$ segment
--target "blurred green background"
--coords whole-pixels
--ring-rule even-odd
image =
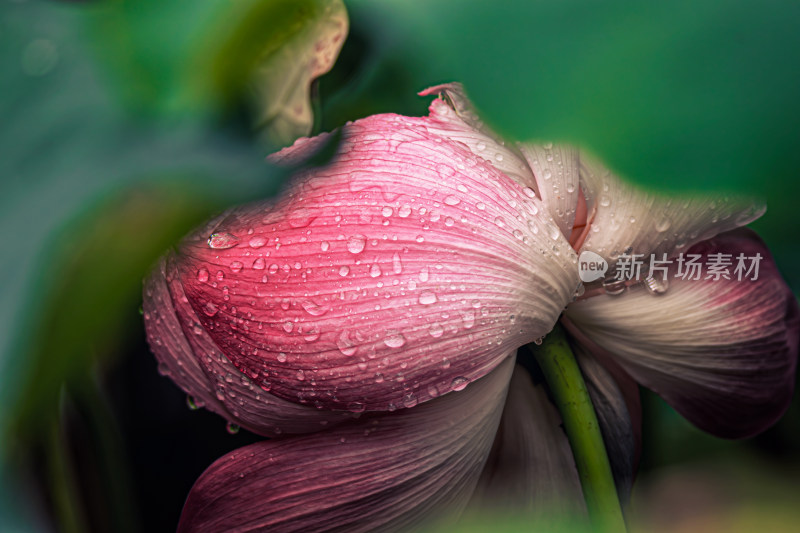
[[[263,162],[264,155],[302,134],[330,130],[347,121],[382,111],[422,116],[429,103],[415,94],[427,86],[460,79],[489,124],[510,138],[575,142],[596,153],[625,178],[659,190],[752,194],[767,200],[768,214],[755,224],[796,294],[800,287],[800,242],[796,217],[800,161],[800,3],[693,0],[642,3],[577,0],[476,2],[449,0],[345,1],[351,28],[334,68],[315,81],[310,65],[316,36],[336,34],[343,3],[331,0],[129,0],[82,2],[0,0],[0,218],[5,236],[2,248],[0,306],[0,531],[172,531],[184,498],[199,473],[221,454],[258,438],[243,432],[227,435],[224,421],[204,411],[189,411],[175,385],[159,376],[144,339],[139,312],[141,281],[156,257],[196,223],[229,205],[277,193],[284,175]],[[754,525],[781,532],[800,519],[800,407],[797,400],[782,421],[760,437],[742,442],[721,441],[696,430],[657,398],[646,393],[642,465],[631,511],[632,525],[643,531],[750,531]],[[297,103],[309,111],[300,118],[290,113]]]

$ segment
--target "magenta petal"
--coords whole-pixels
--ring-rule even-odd
[[[536,197],[464,145],[433,133],[439,119],[378,115],[345,126],[339,153],[330,165],[301,172],[278,202],[253,204],[234,209],[183,241],[178,256],[181,283],[203,329],[239,370],[278,397],[326,409],[383,410],[413,406],[487,374],[502,360],[506,353],[549,332],[578,283],[574,252]],[[280,164],[297,161],[321,142],[319,138],[298,143],[272,158]]]
[[[353,413],[325,411],[287,401],[269,394],[234,367],[200,326],[198,318],[185,296],[175,270],[174,258],[169,254],[169,259],[163,258],[145,282],[143,309],[148,340],[164,374],[169,376],[192,398],[195,405],[206,408],[251,431],[268,436],[313,432],[353,417]]]
[[[470,498],[490,450],[500,417],[513,365],[513,357],[507,357],[495,371],[460,392],[455,392],[415,408],[372,417],[316,434],[262,442],[245,447],[219,459],[203,473],[193,487],[185,505],[178,532],[262,531],[279,532],[340,531],[401,531],[443,514],[458,515]]]
[[[723,437],[746,437],[762,431],[776,421],[788,407],[793,391],[800,333],[800,318],[796,299],[780,276],[765,245],[749,230],[736,230],[697,244],[687,252],[701,255],[700,264],[708,264],[710,253],[733,254],[734,260],[741,252],[746,258],[761,254],[759,279],[704,279],[696,281],[672,278],[669,290],[663,295],[653,296],[639,285],[621,296],[597,295],[571,305],[564,314],[584,335],[610,354],[636,380],[658,393],[682,414],[702,429]],[[704,268],[701,278],[705,278],[709,272]]]

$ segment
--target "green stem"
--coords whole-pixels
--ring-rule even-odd
[[[535,347],[534,354],[561,415],[566,433],[570,442],[589,514],[593,524],[600,531],[609,533],[624,532],[626,528],[606,450],[595,411],[578,364],[561,326],[557,325],[540,346]]]

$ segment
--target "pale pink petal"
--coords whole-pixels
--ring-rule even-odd
[[[699,281],[671,278],[669,288],[665,294],[654,295],[639,284],[620,296],[602,294],[574,302],[566,311],[567,325],[583,334],[611,355],[636,380],[658,393],[687,418],[703,429],[723,437],[744,437],[758,433],[773,423],[783,414],[792,397],[800,331],[797,302],[778,272],[765,246],[751,231],[738,230],[695,245],[687,252],[701,255],[700,264],[707,265],[711,254],[732,254],[734,267],[739,253],[747,257],[762,256],[758,279],[745,278],[739,281],[731,266],[732,279],[705,279],[710,271],[704,267]],[[670,276],[677,272],[674,264]]]
[[[483,376],[494,368],[508,351],[548,333],[578,285],[575,253],[558,229],[524,188],[461,144],[431,133],[435,119],[379,115],[355,122],[344,129],[339,152],[330,165],[300,172],[278,202],[246,205],[226,213],[182,242],[178,255],[181,282],[203,328],[235,366],[278,397],[327,409],[380,410],[409,407]],[[292,163],[318,146],[320,141],[303,141],[272,158],[280,164]]]
[[[571,513],[586,513],[581,487],[572,452],[557,409],[548,398],[546,390],[542,383],[534,383],[528,371],[518,365],[514,372],[501,422],[492,451],[470,506],[500,509],[531,514],[541,519]]]
[[[562,516],[567,513],[586,513],[580,484],[571,449],[558,410],[550,401],[540,374],[533,381],[529,371],[518,365],[515,369],[501,423],[493,449],[473,500],[474,505],[529,513],[543,519],[553,515]],[[597,362],[579,349],[576,354],[585,378],[591,399],[595,407],[620,497],[624,504],[628,501],[635,471],[637,450],[638,406],[638,392],[630,377],[621,375],[619,381]],[[624,391],[632,394],[633,408],[629,408]]]
[[[145,281],[145,295],[143,309],[148,340],[164,374],[169,376],[192,398],[195,405],[206,408],[220,415],[229,421],[256,433],[269,436],[317,431],[354,417],[353,413],[325,411],[287,401],[269,394],[233,366],[201,326],[197,316],[189,304],[175,270],[174,256],[159,260],[158,266]]]
[[[665,252],[668,257],[687,250],[689,246],[718,234],[752,222],[764,213],[765,207],[749,200],[699,194],[687,195],[669,195],[649,192],[614,175],[585,153],[581,153],[581,181],[590,208],[594,213],[590,229],[581,249],[597,253],[613,264],[623,253],[644,254],[648,259],[652,253],[660,260]]]
[[[267,441],[241,448],[215,462],[194,485],[185,505],[178,532],[253,531],[294,532],[345,531],[349,532],[406,530],[442,516],[457,516],[469,500],[488,456],[500,418],[513,365],[513,357],[507,357],[493,372],[459,392],[455,392],[416,408],[378,416],[365,415],[362,420],[312,435]]]
[[[537,189],[550,214],[555,220],[564,235],[569,238],[572,232],[576,216],[576,210],[581,192],[580,188],[579,155],[578,149],[571,146],[548,143],[544,144],[520,143],[519,148],[533,172],[537,185]]]
[[[437,95],[441,97],[433,101],[429,108],[431,121],[427,126],[431,132],[456,142],[462,143],[474,154],[483,159],[508,176],[522,185],[529,188],[529,194],[536,190],[537,185],[532,172],[522,155],[514,144],[508,144],[484,124],[473,107],[460,83],[448,83],[429,88],[419,93],[420,96]]]

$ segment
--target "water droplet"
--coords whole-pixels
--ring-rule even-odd
[[[423,243],[425,239],[424,238],[422,235],[418,235],[415,239],[417,243]]]
[[[667,231],[670,227],[671,226],[671,222],[668,218],[664,217],[657,222],[655,228],[657,232],[663,232]]]
[[[429,278],[429,272],[428,267],[422,267],[424,268],[420,271],[419,278],[421,282],[427,282]]]
[[[391,207],[387,206],[386,206],[382,208],[382,215],[385,217],[391,217],[393,213],[393,209]]]
[[[199,323],[195,323],[193,326],[192,330],[194,334],[198,336],[202,335],[204,331],[202,327]]]
[[[350,270],[348,266],[341,266],[338,272],[340,276],[345,277],[349,274]]]
[[[320,329],[314,328],[305,333],[304,337],[305,341],[309,342],[313,342],[319,339],[321,334],[319,330]]]
[[[309,299],[304,299],[300,301],[300,303],[302,308],[309,314],[313,316],[320,316],[326,313],[328,309],[327,307],[318,305],[313,301]]]
[[[451,385],[452,390],[456,391],[460,391],[464,390],[469,383],[469,379],[465,377],[457,377],[452,380]]]
[[[419,297],[419,303],[423,305],[429,305],[433,304],[437,302],[437,297],[435,293],[431,291],[423,291]]]
[[[229,434],[233,435],[238,433],[240,429],[240,426],[234,423],[230,422],[229,421],[226,425],[226,430]]]
[[[440,394],[440,392],[436,384],[429,384],[427,388],[428,395],[432,398],[437,398]]]
[[[251,238],[249,242],[249,246],[252,248],[258,248],[262,247],[267,243],[267,239],[263,237],[259,236],[254,236],[256,237]]]
[[[218,312],[218,309],[216,305],[211,302],[209,302],[203,307],[203,311],[207,316],[211,317],[215,316]]]
[[[482,151],[486,149],[486,146],[485,142],[481,141],[477,143],[476,148],[477,151]]]
[[[283,323],[283,329],[286,333],[290,333],[292,332],[294,328],[294,324],[292,322],[288,321]]]
[[[230,264],[230,268],[233,273],[240,273],[243,268],[243,263],[239,261],[234,261]]]
[[[535,198],[536,196],[535,192],[532,188],[528,187],[523,187],[523,191],[526,196],[530,198]]]
[[[599,202],[600,206],[607,207],[611,205],[611,198],[607,195],[601,195]]]
[[[298,369],[296,373],[296,379],[299,381],[304,381],[305,379],[305,374],[303,370],[302,369]]]
[[[365,411],[365,404],[360,402],[353,402],[348,405],[348,410],[349,410],[354,413],[360,413]]]
[[[412,212],[412,208],[408,205],[404,205],[398,209],[398,216],[401,218],[405,218],[409,216]]]
[[[444,202],[446,205],[453,206],[458,205],[461,201],[458,197],[451,195],[449,195],[444,198]]]
[[[239,243],[239,239],[235,236],[229,233],[214,233],[208,237],[207,243],[211,249],[227,249],[235,246]]]
[[[279,266],[278,265],[273,263],[273,264],[270,265],[268,270],[269,274],[275,274],[278,272],[279,268]]]
[[[475,324],[475,312],[472,310],[467,310],[462,313],[462,317],[465,329],[471,329]]]
[[[283,352],[280,352],[276,357],[277,361],[281,363],[285,363],[287,360],[287,354]]]
[[[403,405],[407,408],[411,408],[417,405],[418,401],[418,400],[417,396],[413,393],[409,393],[403,396]]]
[[[382,273],[380,266],[376,263],[370,266],[369,273],[372,278],[376,278],[380,276]]]
[[[322,241],[320,244],[321,251],[325,252],[329,250],[330,246],[329,242],[327,241]]]
[[[444,332],[444,328],[438,323],[433,323],[429,328],[429,333],[432,337],[437,338],[442,336]]]
[[[198,270],[197,275],[197,280],[200,282],[204,283],[208,281],[209,277],[209,273],[207,269],[203,268],[202,268]]]
[[[604,290],[606,294],[615,296],[624,293],[627,287],[625,280],[621,279],[610,278],[604,280],[602,284]]]
[[[443,358],[441,364],[442,369],[449,369],[451,365],[450,361],[446,358]]]
[[[406,340],[404,336],[400,333],[395,331],[389,331],[386,336],[384,340],[385,345],[391,348],[400,348],[405,344]]]
[[[293,228],[302,228],[308,226],[316,217],[311,214],[307,209],[301,208],[296,210],[289,215],[289,225]]]
[[[351,356],[355,354],[357,348],[349,337],[348,331],[343,331],[337,340],[337,346],[342,354],[346,356]]]
[[[357,234],[350,237],[347,242],[347,248],[350,253],[356,254],[360,253],[364,250],[366,243],[366,236],[359,234]]]
[[[396,275],[402,273],[402,263],[400,257],[398,253],[394,253],[392,260],[393,271]]]
[[[646,289],[652,294],[656,295],[660,295],[666,293],[669,288],[669,278],[663,276],[657,277],[648,275],[645,279],[644,282]]]
[[[258,270],[264,270],[266,267],[266,262],[264,258],[262,257],[258,257],[254,262],[252,266],[253,269]]]
[[[522,232],[519,230],[515,229],[512,233],[517,239],[522,240],[524,236]]]
[[[631,216],[629,219],[629,222],[632,224],[636,222],[636,220],[635,216]]]
[[[554,240],[558,240],[561,235],[560,229],[557,226],[553,225],[549,225],[548,230],[550,238]]]

